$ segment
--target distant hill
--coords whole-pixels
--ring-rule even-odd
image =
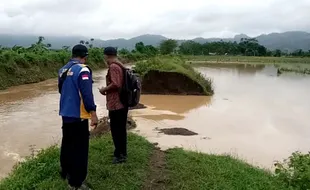
[[[298,31],[290,31],[292,32],[277,33],[265,34],[255,37],[259,42],[261,44],[271,50],[280,49],[283,51],[291,52],[298,49],[302,49],[306,51],[310,50],[310,33]],[[133,49],[136,43],[142,41],[146,45],[151,45],[158,46],[161,41],[167,39],[166,37],[159,35],[153,35],[147,34],[128,39],[128,40],[123,38],[107,40],[94,39],[93,44],[98,47],[111,46],[122,48]],[[11,47],[15,45],[25,46],[29,46],[33,43],[37,41],[38,36],[22,35],[16,35],[0,34],[0,46]],[[64,46],[72,46],[80,42],[80,40],[88,41],[91,39],[86,37],[78,36],[64,36],[60,37],[50,36],[45,36],[45,42],[51,44],[53,48],[58,49]],[[244,34],[240,34],[232,38],[201,38],[201,37],[193,39],[195,41],[201,43],[219,41],[221,40],[226,41],[234,41],[239,42],[241,38],[251,38]],[[180,44],[183,40],[178,40]]]

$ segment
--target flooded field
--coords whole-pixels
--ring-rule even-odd
[[[310,148],[310,140],[307,136],[310,132],[310,121],[307,117],[310,112],[310,102],[308,101],[310,93],[310,78],[302,75],[287,74],[277,75],[277,70],[272,66],[218,65],[211,64],[206,67],[197,68],[200,72],[214,79],[215,93],[214,97],[194,96],[165,96],[143,95],[141,102],[150,108],[130,111],[138,123],[137,133],[146,137],[152,142],[157,142],[161,147],[166,148],[178,146],[193,150],[215,153],[228,153],[236,155],[254,164],[265,167],[270,168],[274,160],[284,158],[290,155],[293,150],[308,151]],[[59,97],[56,80],[52,79],[41,83],[19,86],[0,92],[0,177],[5,176],[17,161],[30,154],[30,145],[36,145],[35,148],[44,148],[59,141],[61,132],[61,119],[58,115],[58,103]],[[105,97],[98,94],[97,87],[104,84],[105,71],[95,73],[95,84],[94,89],[99,116],[106,115],[105,104]],[[175,127],[184,128],[199,134],[191,136],[176,136],[163,134],[158,130]]]

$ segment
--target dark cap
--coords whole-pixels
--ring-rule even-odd
[[[72,55],[76,57],[80,57],[83,58],[87,56],[88,56],[88,51],[87,47],[81,44],[77,44],[79,45],[75,45],[72,49]]]
[[[113,56],[117,56],[117,49],[113,47],[106,47],[104,50],[104,55]]]

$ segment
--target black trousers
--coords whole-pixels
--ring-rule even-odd
[[[117,110],[109,111],[110,124],[111,132],[115,148],[114,152],[114,156],[116,157],[125,156],[126,158],[127,154],[127,130],[126,126],[127,122],[128,108],[124,108]]]
[[[88,120],[83,120],[83,121],[71,123],[63,123],[62,130],[63,137],[62,138],[61,150],[60,157],[61,169],[63,174],[67,174],[68,181],[71,186],[76,187],[80,187],[86,178],[87,174],[88,163],[89,141],[89,131]]]

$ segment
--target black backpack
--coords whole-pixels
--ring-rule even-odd
[[[122,67],[123,71],[124,80],[123,81],[123,85],[120,91],[120,100],[123,105],[127,107],[134,107],[138,104],[140,100],[141,88],[141,82],[138,74],[134,73],[133,70],[126,68]]]

